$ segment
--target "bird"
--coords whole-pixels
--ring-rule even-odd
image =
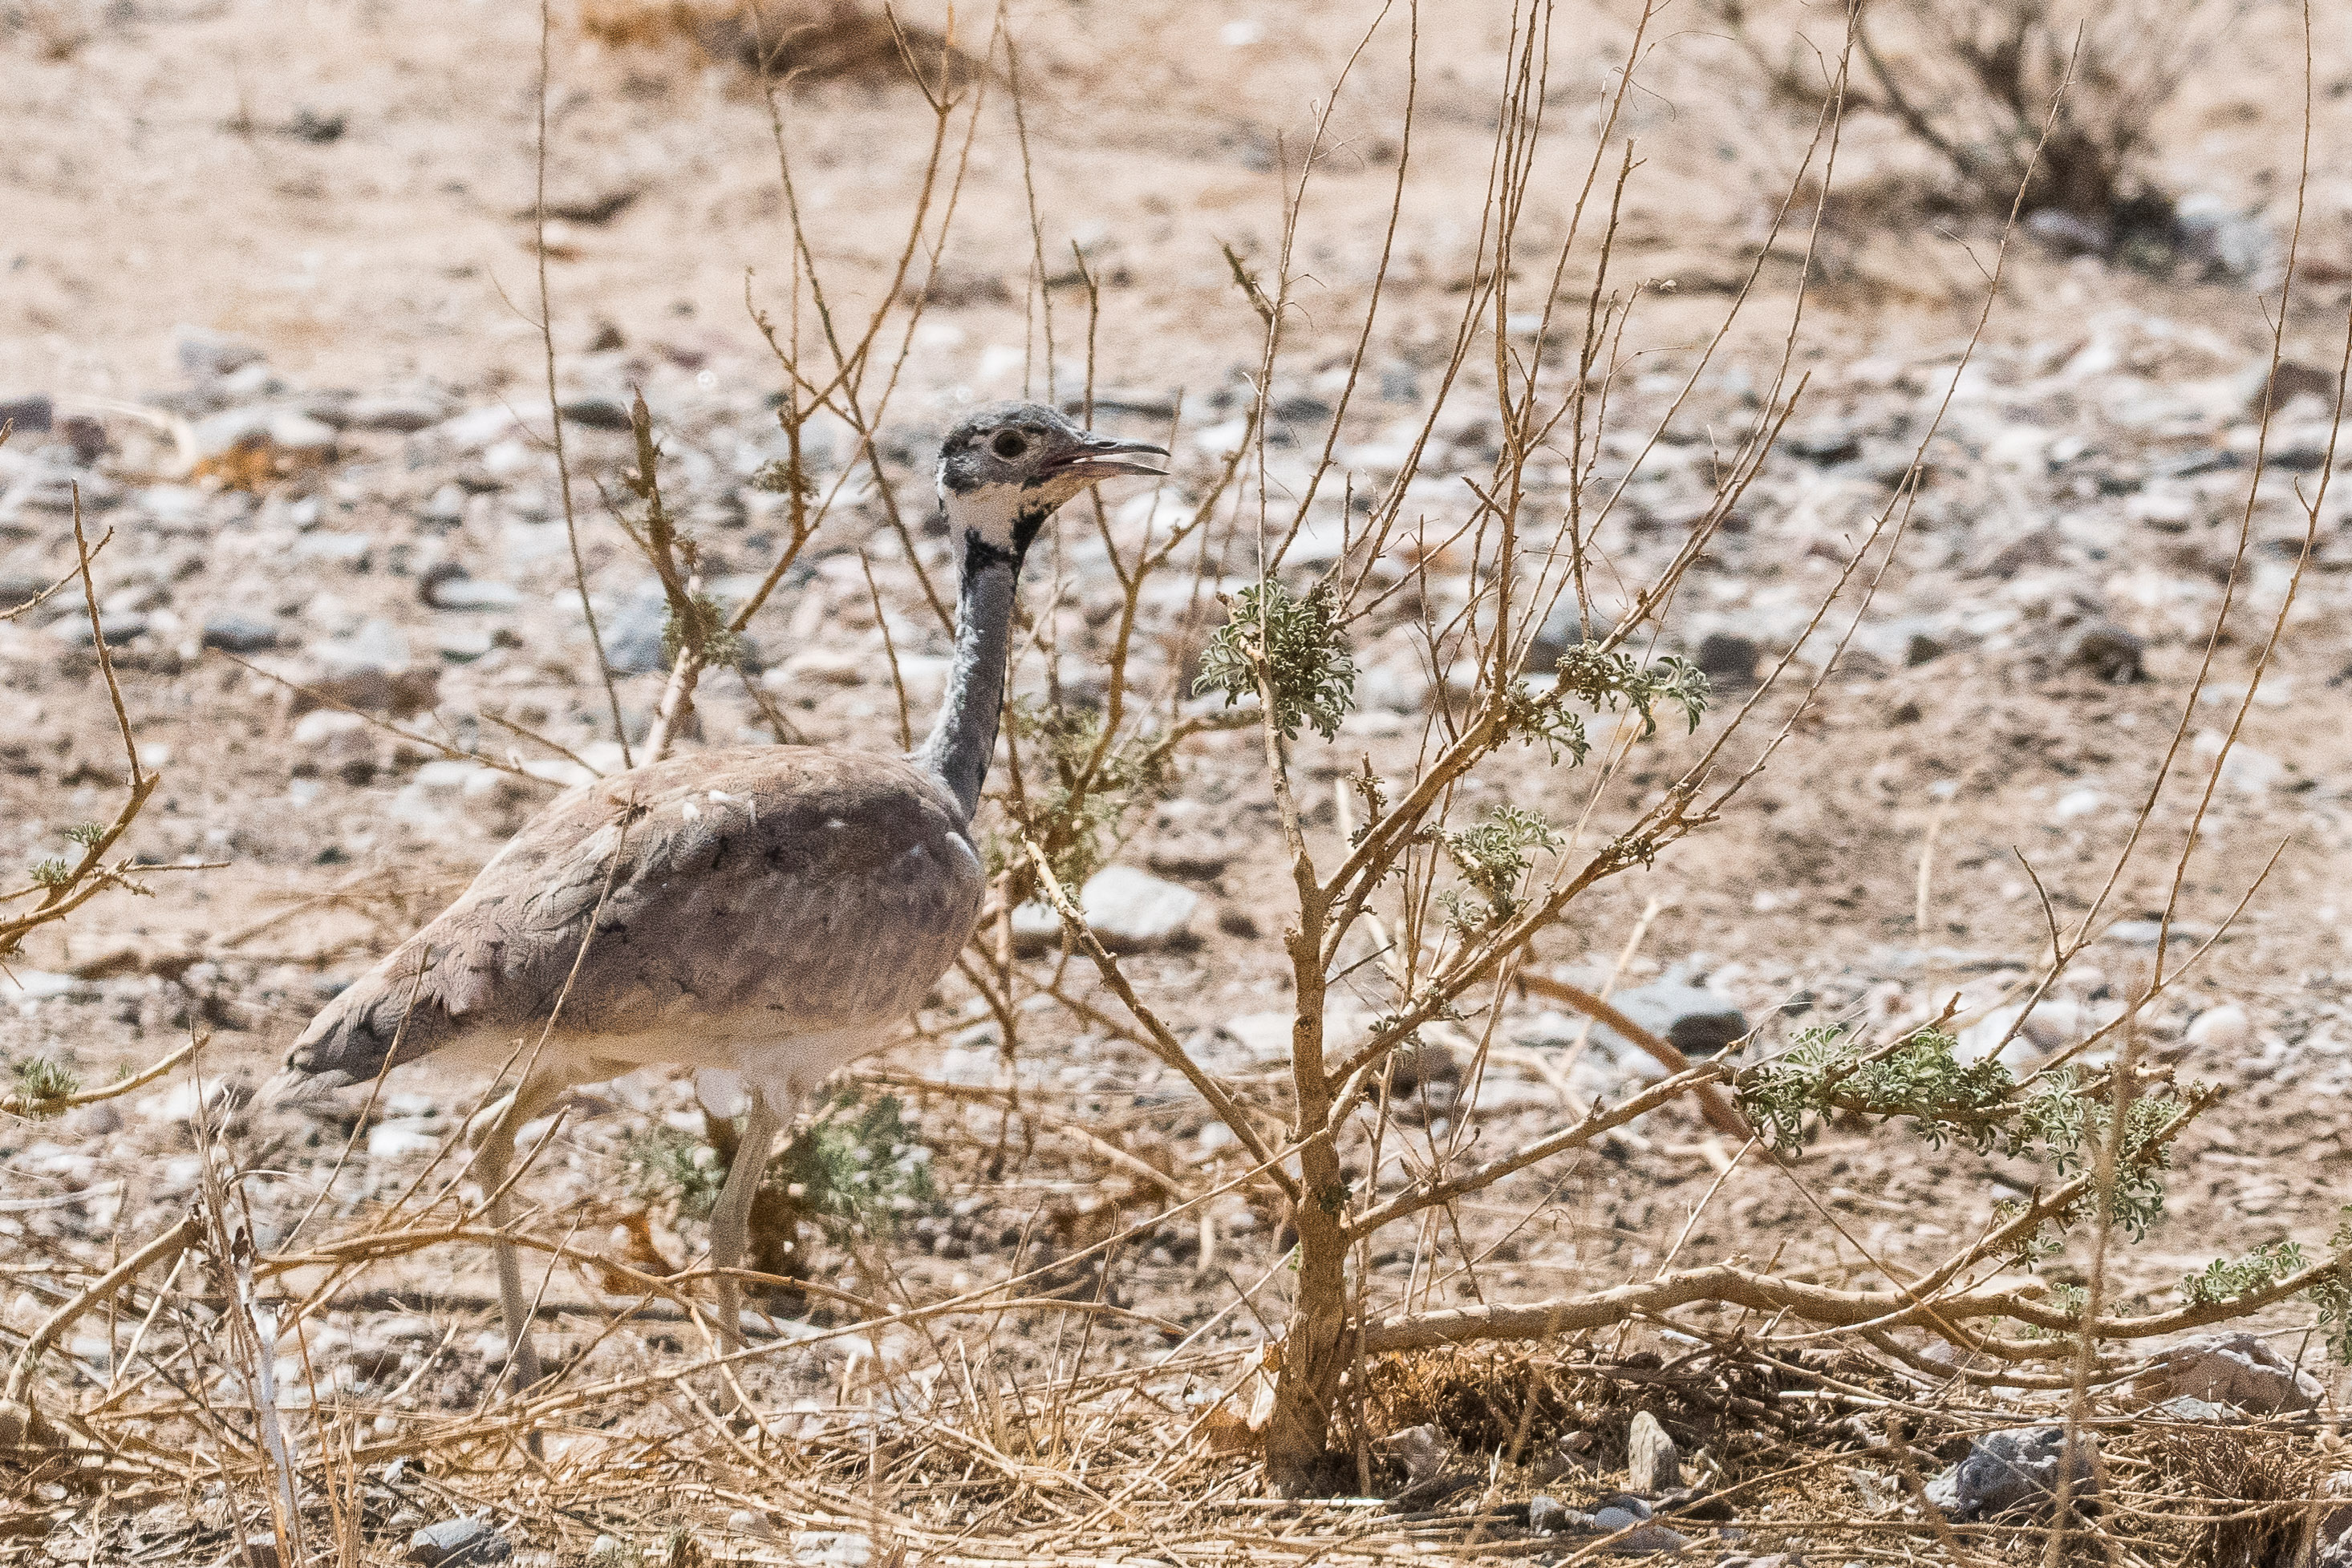
[[[753,1196],[784,1115],[835,1071],[882,1043],[952,965],[978,920],[986,880],[972,826],[998,737],[1018,572],[1052,512],[1090,486],[1120,476],[1164,476],[1164,447],[1091,434],[1044,403],[985,405],[960,420],[942,439],[935,479],[940,516],[961,557],[953,655],[937,721],[912,752],[782,744],[686,752],[572,787],[525,824],[449,906],[331,999],[289,1047],[279,1085],[324,1089],[373,1081],[390,1068],[422,1059],[520,1072],[513,1089],[467,1119],[470,1177],[486,1196],[513,1382],[525,1388],[540,1381],[505,1193],[518,1131],[573,1088],[656,1063],[737,1077],[749,1100],[745,1128],[710,1218],[708,1258],[717,1278],[718,1330],[730,1351],[743,1345],[737,1281]]]

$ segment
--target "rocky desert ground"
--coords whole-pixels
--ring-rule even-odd
[[[982,101],[943,166],[869,453],[852,423],[818,412],[802,428],[803,463],[830,509],[698,690],[686,746],[827,743],[897,748],[939,700],[952,542],[928,522],[938,437],[969,407],[1004,396],[1091,408],[1096,427],[1173,449],[1165,484],[1121,480],[1038,546],[1013,690],[1032,714],[1099,711],[1122,593],[1109,560],[1255,455],[1193,556],[1140,593],[1125,658],[1137,708],[1166,727],[1223,708],[1192,685],[1228,595],[1254,580],[1258,497],[1295,497],[1328,442],[1336,476],[1284,563],[1297,582],[1343,562],[1360,497],[1402,483],[1410,543],[1349,630],[1350,712],[1290,757],[1307,834],[1335,860],[1354,821],[1347,779],[1409,776],[1472,694],[1425,628],[1470,597],[1466,517],[1505,440],[1496,365],[1574,361],[1594,263],[1551,266],[1606,130],[1601,202],[1629,140],[1608,285],[1633,299],[1609,342],[1606,429],[1528,466],[1527,513],[1557,520],[1578,493],[1615,498],[1592,543],[1594,634],[1615,627],[1705,514],[1729,454],[1801,379],[1802,394],[1721,526],[1629,647],[1689,659],[1716,701],[1692,734],[1669,722],[1599,781],[1515,747],[1463,787],[1599,839],[1633,819],[1727,727],[1737,766],[1781,737],[1718,821],[1599,886],[1524,956],[1522,984],[1422,1033],[1394,1135],[1482,1158],[1539,1137],[1669,1070],[1556,988],[1601,992],[1690,1055],[1760,1061],[1835,1025],[1892,1040],[1939,1018],[2020,1075],[2095,1037],[2220,1098],[2174,1146],[2160,1218],[2105,1248],[2078,1225],[2017,1280],[2168,1311],[2185,1280],[2272,1243],[2326,1257],[2352,1196],[2352,444],[2340,443],[2352,193],[2352,60],[2324,14],[2305,176],[2303,16],[2252,4],[2214,21],[2135,166],[2177,203],[2160,241],[2039,214],[2005,244],[1900,123],[1853,110],[1826,200],[1792,106],[1728,36],[1719,13],[1565,5],[1549,17],[1544,138],[1499,354],[1446,372],[1488,252],[1498,92],[1525,16],[1500,5],[1153,7],[1108,0],[908,13],[917,51],[953,26]],[[772,99],[706,26],[713,11],[415,1],[0,4],[0,841],[30,893],[78,854],[77,824],[112,820],[130,770],[92,622],[158,782],[115,851],[137,859],[69,918],[28,932],[0,977],[0,1055],[26,1109],[62,1081],[85,1095],[201,1040],[171,1072],[56,1116],[0,1121],[0,1310],[10,1360],[87,1283],[192,1207],[231,1201],[264,1253],[341,1235],[423,1201],[485,1086],[478,1074],[404,1067],[374,1090],[281,1103],[260,1092],[311,1012],[454,895],[521,822],[642,744],[677,650],[655,570],[614,518],[634,504],[632,400],[652,423],[666,501],[730,613],[791,543],[790,452],[759,313],[814,336],[782,168],[841,321],[862,321],[901,264],[933,111],[888,38],[852,8],[816,9],[830,63]],[[805,1287],[764,1297],[763,1340],[821,1337],[743,1368],[761,1416],[730,1425],[713,1385],[583,1416],[544,1448],[483,1437],[508,1355],[487,1255],[476,1240],[287,1275],[303,1333],[261,1358],[277,1366],[310,1561],[1303,1563],[1317,1554],[1673,1552],[1685,1561],[2039,1561],[2045,1531],[1986,1525],[1949,1490],[2001,1401],[1923,1341],[1796,1356],[1775,1391],[1726,1348],[1767,1314],[1655,1318],[1573,1339],[1402,1357],[1366,1376],[1381,1422],[1357,1490],[1386,1502],[1264,1501],[1245,1441],[1211,1451],[1225,1397],[1280,1335],[1294,1224],[1186,1078],[1141,1045],[1056,919],[1012,912],[998,997],[958,973],[845,1082],[798,1174],[855,1189],[848,1227],[780,1221],[758,1255]],[[1717,1260],[1828,1285],[1903,1285],[2054,1177],[1895,1120],[1833,1116],[1785,1161],[1743,1149],[1681,1101],[1464,1203],[1448,1226],[1405,1223],[1359,1252],[1365,1311],[1558,1298]],[[191,1348],[241,1308],[160,1267],[38,1367],[90,1445],[116,1415],[171,1401],[208,1413],[78,1461],[11,1449],[0,1548],[14,1562],[276,1562],[257,1375]],[[1255,727],[1202,727],[1112,823],[1085,912],[1183,1044],[1279,1127],[1293,1023],[1284,920],[1296,917],[1264,742]],[[2315,1307],[2296,1300],[2229,1324],[2236,1382],[2123,1383],[2094,1399],[2109,1561],[2332,1562],[2293,1530],[2189,1535],[2148,1430],[2207,1422],[2323,1498],[2345,1385]],[[692,1268],[731,1134],[681,1072],[585,1087],[533,1128],[525,1224],[658,1278]],[[541,1332],[564,1378],[612,1385],[702,1353],[701,1329],[593,1265],[545,1274]],[[824,1336],[1075,1258],[1030,1291],[1092,1301]],[[1335,988],[1328,1027],[1359,1039],[1388,1008],[1369,946]],[[1241,275],[1296,280],[1272,381]],[[1566,1392],[1517,1431],[1478,1391],[1538,1375]],[[1536,670],[1589,629],[1571,595],[1535,633]],[[2026,1011],[2061,935],[2084,941]],[[1799,19],[1833,63],[1841,20]]]

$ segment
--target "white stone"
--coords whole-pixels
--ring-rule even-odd
[[[366,1152],[371,1158],[394,1158],[431,1152],[438,1148],[446,1134],[446,1125],[436,1119],[431,1121],[404,1118],[378,1122],[368,1130]]]
[[[2053,822],[2065,823],[2097,813],[2105,804],[2105,798],[2096,788],[2084,787],[2071,790],[2060,797],[2052,808],[2051,818]]]
[[[2251,1049],[2254,1038],[2250,1020],[2243,1009],[2233,1003],[2227,1003],[2201,1011],[2189,1026],[2185,1036],[2189,1046],[2226,1057],[2240,1057]]]
[[[1188,926],[1200,903],[1200,895],[1190,889],[1129,867],[1115,865],[1097,873],[1085,885],[1078,902],[1091,929],[1106,946],[1117,949],[1140,950],[1167,946],[1189,936]]]
[[[366,720],[360,715],[337,709],[317,709],[302,716],[296,724],[291,733],[292,744],[302,747],[316,747],[323,745],[337,737],[366,728]]]

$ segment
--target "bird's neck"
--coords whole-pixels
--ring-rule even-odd
[[[974,814],[996,743],[1004,685],[1016,580],[1027,536],[1009,550],[990,545],[974,533],[963,531],[955,651],[940,714],[929,734],[913,756],[918,764],[939,779],[961,807],[967,821]]]

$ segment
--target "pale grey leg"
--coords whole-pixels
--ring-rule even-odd
[[[473,1177],[486,1194],[494,1195],[485,1217],[488,1224],[502,1233],[510,1220],[511,1198],[499,1191],[513,1166],[515,1136],[522,1125],[541,1115],[570,1085],[560,1076],[533,1073],[507,1096],[481,1112],[468,1124],[466,1136],[474,1152]],[[493,1245],[502,1312],[510,1348],[509,1362],[514,1387],[526,1389],[539,1382],[542,1370],[530,1337],[530,1310],[523,1291],[517,1249],[502,1236]]]
[[[711,1214],[709,1256],[713,1269],[727,1272],[740,1268],[746,1249],[749,1219],[752,1200],[779,1129],[778,1119],[761,1087],[751,1086],[749,1113],[732,1165]],[[735,1280],[723,1271],[717,1282],[720,1336],[729,1351],[742,1349],[744,1343],[740,1323],[740,1291]]]

